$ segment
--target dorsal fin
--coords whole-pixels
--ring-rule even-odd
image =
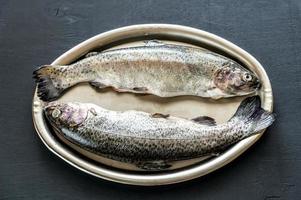
[[[86,54],[85,57],[86,58],[97,55],[98,54],[100,53],[98,52],[90,52]]]
[[[171,115],[168,114],[156,113],[155,113],[151,115],[153,118],[167,118]]]
[[[192,119],[191,120],[196,122],[200,124],[211,126],[215,126],[216,124],[215,120],[213,118],[206,116],[200,116]]]
[[[162,41],[158,40],[154,40],[156,39],[152,40],[148,40],[144,41],[146,47],[147,46],[158,46],[165,45]]]

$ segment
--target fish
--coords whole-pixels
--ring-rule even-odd
[[[47,120],[54,131],[59,137],[64,139],[73,149],[82,149],[96,155],[116,161],[133,165],[139,170],[155,171],[166,170],[170,168],[172,162],[208,156],[218,155],[231,145],[236,143],[270,126],[275,121],[275,115],[261,108],[260,98],[257,95],[243,100],[233,117],[224,123],[217,124],[213,118],[206,116],[202,116],[192,119],[187,119],[169,115],[157,113],[154,114],[135,110],[119,111],[112,111],[90,103],[84,103],[70,102],[66,103],[56,102],[50,102],[44,109],[44,113]]]
[[[37,85],[37,94],[42,101],[52,101],[57,99],[69,88],[79,83],[88,83],[95,88],[100,89],[110,87],[119,92],[128,92],[142,94],[150,94],[162,97],[170,97],[188,95],[216,99],[237,96],[241,96],[255,93],[260,88],[261,84],[256,74],[231,59],[205,49],[201,48],[182,45],[166,44],[160,41],[156,41],[152,40],[141,46],[132,47],[107,50],[100,52],[90,52],[82,59],[69,65],[45,65],[40,67],[32,73]]]

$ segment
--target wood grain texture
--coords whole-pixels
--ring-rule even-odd
[[[201,1],[166,0],[158,1],[119,1],[115,0],[105,1],[94,0],[89,1],[39,0],[22,1],[12,0],[0,0],[0,82],[1,86],[0,111],[0,199],[146,199],[296,199],[301,199],[301,161],[300,157],[301,147],[301,94],[301,65],[301,0],[284,1],[280,0],[242,1],[233,0]],[[270,127],[260,141],[234,162],[207,176],[181,184],[157,187],[139,187],[122,185],[98,179],[83,173],[63,162],[46,149],[39,139],[33,127],[31,117],[31,102],[35,84],[31,78],[32,71],[38,66],[51,63],[53,59],[81,41],[104,31],[127,25],[140,23],[172,23],[196,27],[219,35],[235,43],[255,56],[264,66],[271,80],[274,91],[275,103],[275,111],[278,117],[274,125]]]

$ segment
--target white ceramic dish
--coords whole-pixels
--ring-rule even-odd
[[[248,53],[232,43],[213,34],[193,28],[178,25],[158,24],[147,24],[143,25],[137,25],[120,28],[100,34],[85,41],[74,47],[55,60],[52,64],[67,64],[73,62],[88,52],[97,49],[117,48],[121,46],[132,46],[141,44],[142,40],[153,39],[158,39],[163,40],[167,43],[185,43],[185,45],[193,45],[211,49],[225,55],[229,56],[238,61],[256,73],[262,82],[262,87],[258,94],[260,95],[262,103],[262,107],[268,111],[272,111],[273,101],[272,90],[269,79],[265,71],[259,62]],[[89,174],[105,179],[121,183],[137,185],[162,185],[180,182],[202,176],[211,172],[225,165],[233,160],[240,155],[260,138],[263,132],[247,138],[233,146],[219,156],[200,162],[203,158],[182,162],[177,164],[180,169],[162,172],[144,173],[140,173],[132,171],[121,170],[115,167],[111,167],[100,164],[73,151],[58,139],[54,135],[45,122],[42,114],[43,102],[38,99],[36,92],[33,99],[33,121],[38,134],[45,145],[55,154],[73,166]],[[164,99],[153,96],[142,96],[130,94],[119,94],[110,90],[103,93],[97,92],[86,84],[83,84],[70,89],[59,101],[70,101],[91,102],[112,110],[124,110],[133,109],[151,112],[160,112],[183,117],[193,117],[201,115],[207,115],[216,119],[218,123],[223,122],[230,118],[233,114],[238,106],[242,98],[234,98],[214,101],[197,97],[179,97]],[[92,155],[91,159],[97,160]]]

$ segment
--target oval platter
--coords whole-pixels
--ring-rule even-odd
[[[233,160],[240,155],[257,141],[262,135],[264,131],[247,138],[232,146],[217,157],[205,158],[183,161],[174,164],[178,169],[161,172],[144,173],[127,170],[123,170],[128,167],[115,165],[109,161],[105,164],[97,163],[97,158],[92,156],[86,157],[73,150],[58,139],[48,126],[43,116],[42,110],[45,103],[37,97],[37,92],[34,93],[32,108],[34,126],[40,138],[49,150],[68,163],[82,171],[97,177],[112,181],[126,184],[151,186],[152,185],[163,185],[181,182],[202,176],[222,167]],[[273,103],[272,88],[268,77],[264,69],[258,61],[248,53],[234,44],[222,38],[210,33],[197,29],[185,26],[165,24],[143,24],[130,26],[120,28],[97,35],[77,45],[56,59],[52,64],[69,64],[79,59],[88,52],[130,46],[142,45],[145,40],[158,39],[164,42],[196,46],[202,48],[206,48],[231,58],[242,64],[257,74],[262,82],[262,87],[258,93],[262,102],[262,106],[265,110],[272,111]],[[75,101],[95,103],[105,108],[115,110],[125,110],[134,109],[153,113],[157,112],[166,113],[177,116],[189,118],[201,115],[207,115],[215,118],[218,123],[226,121],[231,117],[237,108],[243,97],[238,97],[216,101],[194,97],[185,97],[161,98],[150,95],[143,96],[126,93],[119,94],[110,90],[102,92],[98,92],[94,90],[86,84],[81,84],[68,91],[59,101]]]

